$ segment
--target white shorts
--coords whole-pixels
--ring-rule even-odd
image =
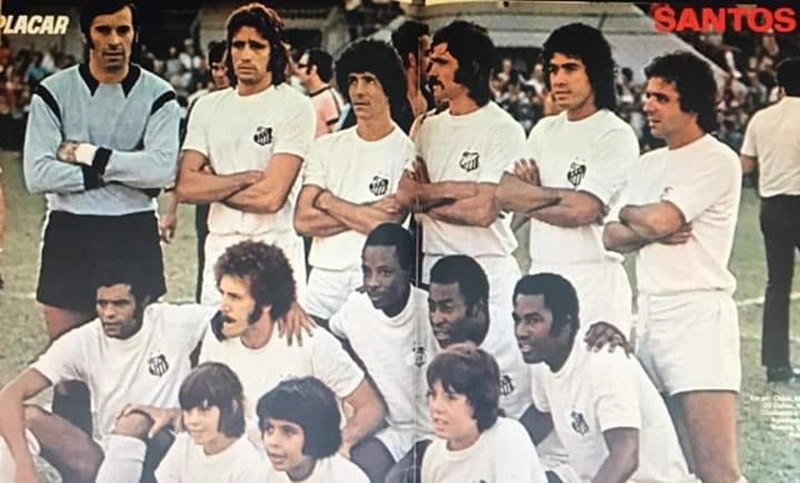
[[[698,291],[669,296],[655,296],[641,295],[638,300],[639,314],[637,354],[644,368],[658,390],[671,396],[679,393],[697,391],[739,391],[741,383],[740,337],[737,308],[731,296],[723,291]]]
[[[505,256],[489,256],[473,257],[481,266],[487,275],[489,286],[489,304],[490,326],[482,347],[495,347],[504,346],[503,342],[510,339],[515,342],[513,315],[513,289],[521,277],[521,271],[515,258],[510,255]],[[423,261],[423,280],[426,284],[430,283],[430,271],[434,264],[445,256],[439,255],[425,255]]]
[[[295,281],[297,301],[302,304],[305,300],[306,286],[305,256],[302,239],[294,234],[277,237],[273,234],[250,235],[234,234],[219,234],[209,233],[206,239],[205,248],[205,265],[203,271],[203,283],[201,299],[201,303],[205,305],[215,305],[219,303],[220,298],[214,274],[214,267],[218,259],[228,247],[245,240],[253,240],[275,245],[282,249],[292,268]]]
[[[632,289],[627,275],[622,264],[613,262],[592,264],[580,264],[550,265],[538,264],[533,262],[529,270],[529,274],[544,273],[554,273],[560,275],[570,281],[576,290],[579,302],[579,316],[582,328],[586,328],[595,322],[602,321],[610,323],[618,327],[629,339],[631,333],[632,311]]]
[[[352,292],[363,285],[363,277],[360,269],[343,271],[323,269],[312,266],[308,281],[305,309],[308,313],[327,320],[338,311]]]

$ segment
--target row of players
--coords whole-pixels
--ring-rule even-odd
[[[530,223],[531,274],[555,273],[571,281],[580,301],[583,324],[606,320],[627,336],[631,325],[631,288],[622,264],[621,252],[636,252],[640,321],[637,354],[660,392],[665,393],[689,468],[706,482],[742,482],[736,454],[736,397],[741,381],[738,322],[732,295],[736,281],[727,269],[738,210],[741,170],[735,154],[708,134],[715,129],[716,84],[707,64],[687,53],[658,57],[648,66],[645,110],[653,133],[668,145],[639,159],[638,146],[632,129],[615,115],[614,64],[609,45],[598,30],[576,23],[555,29],[542,47],[548,83],[561,113],[538,122],[526,143],[523,129],[489,98],[494,46],[485,29],[464,21],[454,21],[420,44],[417,60],[428,58],[427,78],[435,99],[448,107],[419,119],[410,139],[391,120],[407,91],[400,61],[390,45],[376,41],[357,41],[343,53],[336,65],[337,82],[355,112],[356,126],[312,141],[315,120],[311,102],[286,84],[287,55],[282,43],[282,21],[275,11],[254,3],[234,11],[227,22],[227,58],[237,85],[199,98],[190,117],[179,163],[176,193],[183,203],[211,203],[205,247],[206,261],[215,260],[242,240],[273,244],[285,253],[297,282],[298,302],[287,308],[284,320],[303,320],[302,308],[323,320],[331,319],[362,281],[360,249],[368,233],[384,221],[400,222],[412,211],[422,230],[422,283],[432,283],[433,266],[463,253],[479,265],[488,279],[487,317],[495,322],[482,340],[486,349],[513,345],[512,300],[521,272],[512,254],[518,243],[511,229],[518,223]],[[90,318],[97,296],[91,274],[112,259],[143,267],[142,293],[155,300],[166,291],[151,190],[171,183],[178,159],[177,107],[168,85],[127,61],[136,31],[135,9],[117,2],[96,2],[100,7],[82,16],[81,25],[89,45],[89,62],[45,79],[32,102],[24,156],[26,182],[32,191],[47,193],[49,214],[45,231],[37,300],[42,302],[52,338]],[[344,427],[345,447],[365,452],[362,466],[374,481],[402,454],[391,441],[353,447],[373,426],[353,423],[373,408]],[[243,295],[218,283],[208,262],[202,299],[209,304]],[[307,285],[300,233],[313,238]],[[330,384],[340,397],[370,392],[367,384],[342,389]],[[576,410],[575,432],[584,427]],[[432,318],[447,308],[431,308]],[[19,456],[21,440],[11,445]]]
[[[516,341],[500,346],[490,344],[488,335],[500,324],[489,316],[489,281],[479,264],[467,255],[443,257],[433,268],[429,293],[412,285],[413,245],[411,234],[397,224],[383,224],[370,233],[362,250],[363,285],[326,324],[330,332],[318,327],[302,344],[290,344],[277,330],[296,295],[291,267],[280,249],[258,242],[241,242],[227,249],[214,268],[221,299],[220,306],[154,304],[139,292],[140,274],[111,267],[97,275],[97,319],[64,335],[0,394],[0,432],[9,445],[0,449],[3,481],[29,481],[34,451],[52,463],[66,481],[131,482],[145,481],[172,482],[231,481],[291,481],[346,482],[417,481],[420,462],[422,482],[466,482],[629,481],[692,482],[667,409],[639,363],[623,350],[594,352],[604,343],[604,336],[589,335],[591,347],[582,340],[578,298],[569,281],[555,274],[526,275],[517,283],[513,294]],[[91,391],[95,433],[93,439],[62,418],[34,405],[23,405],[46,388],[65,380],[83,380]],[[201,341],[200,364],[191,372],[189,355]],[[339,398],[352,414],[340,431]],[[612,331],[615,345],[626,342],[618,332]],[[331,334],[349,346],[349,355]]]

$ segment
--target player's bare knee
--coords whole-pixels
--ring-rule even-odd
[[[114,428],[113,433],[117,435],[133,437],[146,441],[149,430],[152,426],[153,422],[148,416],[140,413],[133,413],[120,417],[117,421]]]
[[[24,419],[26,427],[31,428],[37,427],[43,422],[46,417],[51,416],[47,412],[40,407],[35,405],[24,405]]]

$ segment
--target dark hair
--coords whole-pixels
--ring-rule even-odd
[[[481,266],[472,258],[466,255],[451,255],[444,257],[437,261],[431,269],[430,278],[430,283],[447,284],[456,283],[468,309],[483,301],[485,309],[488,314],[489,286],[487,275]]]
[[[254,241],[247,240],[228,247],[216,262],[214,269],[217,286],[225,275],[249,281],[250,295],[255,299],[257,311],[266,306],[270,306],[270,315],[273,321],[283,317],[288,311],[296,296],[295,282],[293,276],[293,272],[288,260],[282,250],[276,246]]]
[[[117,12],[128,6],[131,12],[133,31],[134,29],[134,39],[139,26],[136,8],[133,2],[129,0],[84,0],[81,10],[80,17],[80,28],[83,35],[89,48],[93,48],[90,34],[92,21],[98,16],[112,14]]]
[[[480,106],[486,105],[491,98],[490,80],[495,54],[495,47],[485,28],[471,22],[456,20],[436,31],[432,40],[432,46],[447,42],[447,50],[458,62],[458,68],[455,74],[455,82],[464,85],[469,91],[469,96]]]
[[[333,60],[331,54],[319,49],[310,49],[305,52],[308,56],[306,71],[307,71],[313,66],[317,66],[317,73],[323,82],[328,83],[332,79],[333,73]]]
[[[212,41],[208,43],[207,48],[207,60],[209,64],[209,68],[211,63],[218,63],[224,60],[227,49],[227,42],[223,40],[224,41]]]
[[[544,80],[548,90],[552,90],[549,76],[551,60],[555,54],[559,53],[568,57],[580,59],[585,66],[587,75],[594,94],[594,104],[599,109],[616,110],[617,102],[615,88],[615,65],[612,55],[610,45],[598,29],[581,23],[573,23],[558,28],[552,32],[543,45],[543,56],[545,76]]]
[[[410,233],[403,227],[395,223],[387,222],[380,225],[373,229],[367,237],[364,244],[364,248],[371,246],[386,246],[395,247],[401,269],[411,272],[415,265],[414,261],[415,251],[413,239]]]
[[[341,418],[337,401],[333,392],[319,380],[313,377],[287,379],[261,397],[257,404],[256,410],[259,420],[259,427],[264,433],[268,419],[278,419],[293,422],[303,429],[304,437],[302,453],[317,459],[329,457],[336,453],[342,443],[340,424]]]
[[[437,380],[447,392],[465,395],[473,410],[478,429],[481,432],[493,426],[500,414],[499,406],[500,390],[500,373],[498,365],[494,357],[471,343],[459,343],[450,346],[435,357],[428,367],[426,373],[428,385],[431,389]]]
[[[217,407],[220,413],[218,430],[229,437],[234,438],[244,435],[245,426],[243,387],[237,375],[225,364],[214,362],[205,362],[193,369],[180,386],[179,395],[179,402],[182,410],[186,411],[196,408],[204,408]]]
[[[402,24],[392,33],[391,38],[392,44],[397,51],[401,59],[403,67],[407,69],[409,66],[408,55],[411,54],[415,59],[419,59],[420,38],[426,35],[430,35],[430,30],[427,24],[414,20],[407,20]]]
[[[230,71],[234,72],[230,50],[233,37],[242,27],[252,27],[270,44],[270,56],[268,68],[272,75],[272,84],[276,86],[286,81],[286,68],[288,64],[288,53],[283,41],[283,32],[284,26],[283,21],[276,11],[258,3],[251,3],[234,10],[228,18],[226,23],[228,52],[226,62]]]
[[[688,113],[697,113],[697,125],[706,133],[716,131],[719,127],[716,108],[718,91],[716,82],[710,67],[706,62],[688,52],[681,51],[676,52],[657,57],[645,68],[646,77],[650,79],[655,77],[660,78],[667,82],[674,83],[679,95],[679,101],[681,110]]]
[[[389,102],[393,120],[400,114],[407,99],[407,86],[400,58],[394,48],[386,42],[372,39],[363,39],[349,45],[336,61],[335,69],[336,81],[338,89],[347,102],[351,102],[349,95],[349,74],[354,73],[363,73],[370,72],[377,77]]]
[[[784,88],[787,96],[800,96],[800,57],[789,57],[780,62],[777,67],[777,77],[778,85]]]
[[[580,324],[579,313],[579,302],[576,291],[572,284],[562,276],[551,273],[539,273],[534,275],[524,275],[515,286],[513,296],[514,304],[519,295],[542,295],[544,299],[544,305],[552,314],[552,323],[550,333],[552,335],[559,333],[565,325],[569,325],[573,335],[577,332]]]
[[[143,308],[143,303],[148,296],[153,299],[157,288],[149,285],[143,269],[141,265],[130,261],[117,261],[115,262],[107,262],[97,265],[92,276],[95,288],[108,287],[119,284],[129,285],[131,293],[135,299],[137,304],[137,308]]]

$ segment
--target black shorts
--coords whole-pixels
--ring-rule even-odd
[[[98,267],[105,263],[136,264],[142,276],[143,292],[154,300],[166,293],[162,255],[159,238],[157,219],[154,212],[150,211],[118,216],[77,215],[60,211],[53,211],[49,215],[44,233],[37,296],[37,302],[47,305],[91,314],[95,313],[96,285],[94,278]]]

